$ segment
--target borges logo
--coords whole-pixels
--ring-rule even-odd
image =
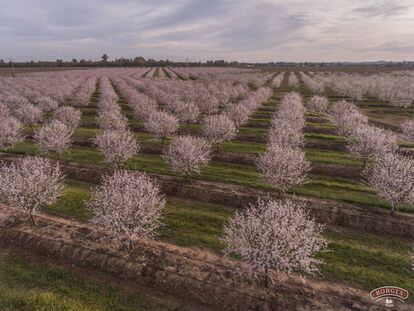
[[[402,302],[408,298],[409,294],[407,290],[398,287],[392,286],[384,286],[375,289],[370,292],[370,297],[375,300],[384,300],[387,307],[388,306],[393,306],[393,303],[394,299],[400,300]]]

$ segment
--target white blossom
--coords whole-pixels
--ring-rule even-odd
[[[269,269],[289,274],[294,272],[303,271],[310,273],[318,272],[318,266],[322,263],[314,256],[319,252],[323,251],[327,246],[327,242],[321,235],[323,229],[305,210],[305,204],[289,200],[283,201],[264,201],[259,199],[255,204],[248,205],[245,211],[237,213],[225,226],[225,234],[224,241],[226,245],[225,254],[236,254],[253,270],[264,270],[266,277]]]
[[[0,168],[0,199],[4,204],[13,208],[17,208],[30,214],[29,215],[34,225],[34,220],[33,216],[37,214],[39,210],[49,205],[56,203],[64,188],[63,181],[63,177],[61,174],[58,163],[54,164],[49,160],[41,157],[25,157],[17,160],[8,165],[3,163]]]
[[[173,169],[173,170],[181,172],[184,174],[189,174],[193,171],[199,173],[201,167],[205,165],[210,161],[211,157],[211,146],[208,142],[201,138],[193,137],[189,135],[184,136],[180,136],[173,139],[170,144],[164,157],[169,162]]]
[[[96,224],[105,228],[111,237],[120,241],[128,241],[130,246],[134,240],[153,238],[161,224],[161,218],[165,204],[164,196],[160,194],[160,187],[148,176],[144,173],[130,172],[119,170],[110,175],[105,175],[102,180],[102,184],[93,190],[88,206],[94,213],[94,217],[92,221]]]

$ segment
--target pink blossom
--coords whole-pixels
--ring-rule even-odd
[[[116,112],[116,109],[115,111],[107,109],[108,110],[101,110],[98,114],[97,121],[99,125],[99,126],[102,130],[115,131],[119,131],[121,132],[126,130],[127,125],[127,121],[126,117],[121,114]]]
[[[132,172],[119,170],[110,175],[105,175],[102,180],[102,184],[93,190],[88,206],[94,213],[93,222],[98,225],[104,227],[112,238],[121,241],[127,240],[131,247],[134,240],[153,238],[157,230],[161,224],[161,218],[165,205],[165,201],[157,183],[144,173]]]
[[[300,82],[295,73],[294,72],[290,72],[288,79],[288,83],[289,87],[296,88],[298,87]]]
[[[325,86],[324,82],[314,77],[313,78],[306,74],[302,72],[300,72],[302,79],[302,80],[308,89],[310,89],[313,93],[317,93],[320,94],[324,91],[325,87]]]
[[[148,117],[144,124],[145,128],[151,133],[158,138],[164,139],[169,136],[170,136],[178,129],[179,125],[178,119],[172,115],[166,112],[160,111],[153,111]]]
[[[305,124],[305,117],[304,119],[305,109],[302,102],[302,98],[297,92],[290,92],[283,97],[277,113],[271,122],[272,125],[268,132],[268,145],[277,145],[281,147],[292,148],[301,147],[304,143],[304,136],[302,132]]]
[[[278,74],[273,78],[271,84],[272,82],[272,87],[274,88],[278,88],[280,87],[282,82],[284,78],[285,73],[283,72],[282,72]]]
[[[95,91],[97,78],[95,77],[97,76],[90,76],[85,79],[85,80],[81,82],[79,86],[73,94],[72,97],[72,102],[74,106],[80,107],[84,107],[88,105],[94,91]]]
[[[24,137],[22,133],[22,123],[13,117],[9,116],[0,117],[0,148],[7,148],[11,147],[24,140]]]
[[[11,112],[7,105],[0,102],[0,119],[2,119],[6,117],[9,117],[11,114]]]
[[[40,150],[43,152],[54,152],[58,154],[61,154],[67,150],[70,146],[72,141],[71,138],[73,134],[73,130],[65,124],[58,120],[52,120],[51,122],[44,125],[37,131],[35,132],[34,137]]]
[[[217,113],[219,109],[220,104],[218,99],[216,97],[212,96],[210,96],[203,98],[198,104],[198,105],[202,113],[206,115],[211,115]]]
[[[364,173],[367,178],[368,183],[376,192],[379,196],[387,201],[391,205],[392,212],[396,211],[397,205],[405,202],[410,203],[414,203],[414,158],[400,155],[393,153],[387,153],[376,157],[372,167],[365,170]]]
[[[276,125],[276,123],[269,129],[267,139],[269,145],[275,144],[279,146],[289,148],[293,148],[302,147],[304,144],[304,136],[301,130],[296,128],[296,126],[292,124],[287,121],[281,120]]]
[[[143,97],[138,99],[137,98],[137,102],[132,102],[134,103],[130,105],[134,112],[134,117],[138,119],[139,120],[146,120],[149,116],[152,113],[158,109],[157,104],[155,101],[147,97]]]
[[[80,123],[81,119],[81,115],[80,111],[72,107],[68,106],[62,106],[55,110],[53,114],[53,118],[60,121],[68,126],[69,128],[74,129],[78,127]]]
[[[274,188],[284,192],[288,187],[300,184],[305,180],[306,176],[310,169],[310,163],[306,158],[305,153],[300,149],[280,146],[276,144],[268,145],[266,152],[258,157],[256,164],[259,170],[263,172],[266,182],[270,184]]]
[[[2,100],[7,107],[12,110],[19,108],[26,105],[30,104],[30,102],[26,97],[18,95],[8,95],[10,96],[5,96]]]
[[[327,98],[325,96],[321,96],[315,95],[314,97],[313,95],[307,104],[308,108],[317,112],[318,113],[325,113],[326,109],[328,108],[329,102]]]
[[[169,162],[173,169],[173,170],[178,171],[184,174],[189,174],[193,171],[199,173],[201,167],[208,164],[210,160],[211,156],[211,146],[208,142],[201,138],[193,137],[189,135],[176,137],[172,140],[164,157]]]
[[[362,128],[366,126],[368,126],[368,118],[364,115],[362,114],[358,111],[354,110],[344,114],[335,122],[334,123],[338,128],[338,134],[347,137],[354,135],[356,130]]]
[[[225,113],[228,118],[233,121],[236,127],[237,128],[241,126],[247,122],[249,118],[250,114],[249,110],[246,106],[238,104],[234,104],[227,106]]]
[[[179,102],[179,104],[175,107],[175,111],[177,115],[181,122],[186,123],[188,123],[195,122],[200,114],[200,111],[197,105],[191,102]]]
[[[414,119],[411,119],[404,121],[401,125],[402,130],[405,135],[412,141],[414,141]]]
[[[41,109],[44,112],[51,112],[57,109],[59,105],[59,103],[51,98],[49,97],[41,97],[37,99],[36,98],[37,107]]]
[[[339,101],[338,101],[333,104],[332,105],[329,110],[329,114],[333,117],[334,120],[336,120],[340,118],[345,114],[356,110],[357,109],[355,105],[347,101],[343,100]]]
[[[322,263],[314,256],[319,252],[323,251],[327,246],[327,242],[322,236],[323,227],[317,223],[306,211],[303,203],[288,200],[284,201],[264,201],[259,199],[255,204],[248,205],[245,211],[237,213],[225,226],[224,231],[225,235],[224,240],[227,246],[225,250],[226,255],[237,254],[247,264],[249,269],[265,271],[266,277],[270,269],[289,274],[299,271],[304,271],[312,274],[319,271],[318,266]]]
[[[353,134],[356,129],[368,124],[368,119],[364,114],[360,113],[354,104],[344,101],[339,101],[332,105],[330,111],[329,109],[329,114],[332,116],[333,122],[338,128],[338,132],[339,134],[347,137]]]
[[[302,131],[305,124],[305,120],[304,116],[305,112],[305,109],[303,105],[302,98],[298,93],[294,92],[290,92],[283,97],[276,116],[272,121],[272,126],[277,128],[280,123],[288,123],[298,131]]]
[[[212,115],[214,116],[209,116],[204,119],[203,124],[202,130],[204,135],[210,142],[214,143],[218,143],[222,142],[226,140],[230,140],[235,137],[236,133],[236,129],[234,123],[225,115]]]
[[[19,108],[14,111],[15,116],[22,122],[27,124],[29,125],[33,125],[40,122],[42,120],[43,114],[42,110],[36,107],[32,104],[24,104]]]
[[[347,139],[347,149],[353,154],[363,159],[364,161],[364,167],[366,162],[366,161],[371,159],[379,155],[394,151],[397,147],[396,141],[396,137],[393,133],[373,126],[367,125],[360,125],[354,129],[353,133]]]
[[[107,161],[113,164],[118,165],[126,161],[134,156],[139,151],[140,147],[134,136],[130,131],[126,130],[104,130],[95,137],[94,142],[99,148],[104,155]]]
[[[53,164],[50,160],[39,157],[26,157],[18,159],[9,165],[2,164],[0,168],[0,197],[4,203],[12,208],[17,208],[28,213],[34,225],[33,216],[43,207],[56,203],[64,188],[62,176],[58,164]]]

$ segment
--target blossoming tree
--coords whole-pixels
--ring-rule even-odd
[[[226,245],[225,254],[237,254],[246,263],[249,270],[257,271],[263,271],[265,275],[266,285],[268,284],[268,273],[270,269],[289,274],[298,271],[304,271],[310,273],[318,272],[318,266],[321,262],[314,256],[326,248],[327,242],[322,236],[323,227],[312,218],[304,208],[304,204],[290,200],[282,201],[266,201],[259,199],[256,203],[248,205],[244,212],[238,212],[224,227],[224,241]]]
[[[33,225],[35,225],[34,215],[44,207],[56,203],[64,188],[63,177],[59,168],[59,164],[53,164],[50,160],[40,157],[25,157],[17,160],[9,165],[2,164],[0,168],[0,198],[4,204],[12,208],[16,208],[28,213]]]
[[[94,213],[93,223],[105,228],[111,237],[125,243],[131,248],[135,240],[140,239],[146,239],[154,237],[156,233],[156,229],[160,227],[161,223],[161,218],[165,205],[164,197],[161,193],[159,185],[145,173],[131,172],[121,170],[117,170],[110,175],[105,175],[102,179],[102,184],[93,190],[88,206]]]

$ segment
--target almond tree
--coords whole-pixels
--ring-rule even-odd
[[[289,187],[300,184],[305,180],[307,174],[311,169],[310,162],[306,159],[305,152],[298,148],[283,147],[276,144],[269,145],[265,153],[260,155],[256,161],[256,165],[258,168],[264,175],[266,182],[279,191],[285,192]]]
[[[10,109],[9,108],[5,103],[4,105],[1,101],[0,104],[0,118],[2,119],[6,117],[10,117],[11,113]]]
[[[386,153],[376,158],[371,169],[370,167],[364,171],[368,184],[376,191],[377,195],[386,200],[391,205],[391,213],[393,213],[397,210],[397,206],[402,203],[414,203],[414,158],[393,153]]]
[[[368,119],[366,116],[359,112],[355,105],[349,102],[341,100],[335,103],[329,108],[329,113],[332,118],[332,123],[338,127],[338,134],[342,135],[347,137],[353,134],[356,129],[364,125],[368,125]]]
[[[4,204],[13,208],[17,208],[28,213],[33,225],[35,225],[34,216],[44,207],[56,203],[64,188],[63,177],[60,171],[58,163],[54,164],[49,160],[41,157],[25,157],[17,160],[8,165],[3,163],[0,168],[0,199]]]
[[[81,112],[78,110],[72,107],[68,106],[62,106],[55,110],[53,114],[53,118],[62,122],[68,126],[69,128],[74,129],[78,127],[80,123],[81,119]]]
[[[228,118],[233,121],[236,127],[237,128],[244,124],[248,121],[250,114],[250,113],[249,109],[245,106],[238,104],[231,104],[226,107],[226,109],[225,113]]]
[[[153,112],[158,110],[158,105],[156,101],[150,98],[146,97],[143,96],[145,95],[140,93],[139,95],[143,97],[138,98],[137,101],[133,101],[130,105],[133,110],[133,114],[136,119],[141,120],[146,120],[149,116]]]
[[[319,271],[318,266],[321,262],[315,258],[316,254],[324,250],[327,246],[327,242],[322,236],[323,227],[310,217],[303,203],[288,200],[284,201],[266,201],[259,199],[256,203],[248,205],[245,211],[237,213],[224,227],[224,241],[226,245],[225,254],[237,254],[246,263],[249,270],[264,271],[266,283],[268,286],[268,273],[270,269],[289,274],[300,271],[304,271],[312,274]]]
[[[36,100],[37,107],[41,109],[43,112],[48,113],[46,112],[51,112],[57,109],[59,105],[59,103],[53,99],[49,97],[41,97]]]
[[[96,86],[97,77],[94,75],[86,78],[80,85],[72,95],[71,101],[74,106],[81,107],[85,107],[88,105]]]
[[[315,95],[314,97],[313,95],[307,104],[308,108],[319,113],[325,113],[328,107],[329,103],[328,99],[324,96]]]
[[[331,105],[328,111],[331,116],[333,117],[334,121],[338,120],[339,119],[345,114],[349,112],[353,111],[357,109],[355,105],[347,101],[343,100],[335,102]]]
[[[117,166],[123,163],[138,153],[140,146],[131,132],[127,130],[104,130],[95,137],[94,142],[99,148],[105,157],[108,162]]]
[[[288,86],[293,88],[297,88],[299,86],[300,82],[299,80],[294,72],[290,72],[288,79]]]
[[[94,213],[93,223],[105,228],[111,237],[122,242],[127,242],[131,250],[133,241],[140,239],[146,239],[155,237],[155,232],[161,224],[161,218],[165,204],[164,198],[157,183],[144,173],[132,172],[118,170],[109,175],[105,175],[102,179],[102,184],[93,190],[88,206]]]
[[[300,72],[300,74],[302,78],[302,80],[308,89],[310,89],[313,93],[317,93],[320,94],[324,91],[325,87],[324,83],[321,81],[317,79],[313,78],[306,74],[302,72]]]
[[[297,128],[290,123],[280,119],[276,126],[276,123],[269,129],[267,138],[269,146],[275,144],[282,147],[291,148],[295,148],[300,147],[304,145],[304,136],[301,130]]]
[[[217,113],[219,109],[220,104],[217,98],[213,96],[206,96],[208,97],[202,99],[199,103],[198,105],[201,111],[204,115],[212,115]]]
[[[188,123],[195,122],[200,114],[200,111],[197,105],[191,102],[184,102],[180,101],[178,105],[176,106],[175,111],[177,115],[181,122],[186,123]]]
[[[404,121],[401,125],[402,130],[405,135],[412,141],[414,141],[414,119],[411,119]]]
[[[126,117],[116,110],[110,110],[103,109],[99,111],[97,119],[99,126],[102,130],[114,131],[125,132],[127,127],[127,121]]]
[[[59,155],[66,151],[70,147],[72,140],[73,130],[65,124],[58,120],[52,120],[51,122],[44,125],[37,131],[35,132],[34,137],[40,150],[43,152],[53,152]]]
[[[360,125],[353,130],[353,134],[347,138],[347,149],[352,153],[363,159],[363,168],[365,168],[367,161],[379,155],[395,151],[397,147],[396,140],[396,136],[392,133],[376,127],[368,125]]]
[[[170,144],[164,157],[169,163],[172,167],[173,170],[181,172],[188,175],[193,171],[199,173],[201,167],[205,165],[210,161],[211,157],[211,146],[205,139],[200,138],[187,135],[185,136],[180,136],[173,139]]]
[[[156,137],[162,139],[163,145],[166,138],[174,133],[179,127],[179,123],[178,119],[174,116],[166,112],[160,111],[153,111],[145,122],[144,125],[146,129]]]
[[[43,114],[42,110],[36,107],[32,104],[25,104],[20,107],[14,111],[14,113],[18,119],[22,122],[31,126],[32,126],[38,123],[42,120]]]
[[[338,134],[342,136],[348,137],[348,138],[355,134],[355,132],[364,127],[369,126],[367,117],[358,111],[354,110],[349,112],[348,112],[343,115],[335,122],[333,123],[337,126],[338,130]]]
[[[11,147],[24,140],[24,137],[22,133],[22,123],[13,117],[9,116],[0,117],[0,148],[7,148]]]
[[[11,109],[19,108],[20,107],[27,104],[30,104],[30,101],[25,97],[20,95],[8,94],[6,93],[8,92],[4,92],[5,94],[1,99],[3,103]],[[4,87],[3,84],[0,86]]]
[[[209,116],[205,118],[203,122],[202,131],[204,135],[210,142],[214,143],[218,143],[222,142],[226,140],[230,140],[235,137],[236,133],[236,129],[234,123],[225,115],[212,115],[214,116]]]
[[[290,127],[294,128],[298,131],[302,131],[305,124],[305,119],[304,115],[305,113],[305,109],[302,102],[302,98],[299,93],[294,92],[290,92],[283,97],[279,108],[276,117],[272,119],[272,126],[276,128],[280,126],[280,123],[288,123]]]

